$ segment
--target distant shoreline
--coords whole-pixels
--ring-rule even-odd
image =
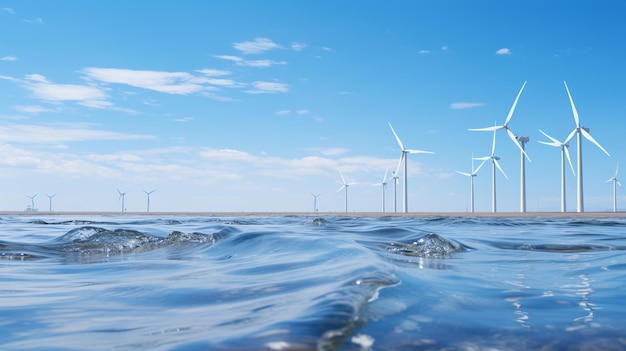
[[[495,213],[489,212],[410,212],[406,213],[400,212],[317,212],[204,212],[124,212],[92,211],[0,211],[0,216],[14,215],[35,216],[121,216],[185,216],[228,217],[271,216],[292,216],[315,217],[430,217],[483,217],[500,218],[549,217],[582,218],[593,217],[626,218],[626,212],[523,212],[499,212]]]

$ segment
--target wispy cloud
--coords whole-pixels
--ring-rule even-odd
[[[484,106],[485,105],[484,103],[476,102],[455,102],[457,103],[452,103],[450,106],[451,109],[466,109]]]
[[[306,49],[307,45],[303,43],[297,42],[292,42],[291,44],[291,48],[295,51],[302,51],[305,47]]]
[[[249,41],[245,42],[234,43],[233,46],[235,49],[240,51],[244,54],[257,54],[265,52],[271,50],[281,48],[281,46],[266,38],[257,38],[253,41]]]
[[[267,59],[257,60],[246,60],[242,58],[237,56],[227,55],[214,55],[214,57],[220,59],[234,62],[237,66],[246,67],[270,67],[276,65],[284,65],[288,63],[284,61],[276,61]]]
[[[72,125],[72,124],[56,126],[33,125],[25,124],[18,124],[14,125],[0,126],[0,141],[9,142],[32,143],[57,143],[100,140],[148,140],[155,139],[155,136],[113,132],[94,129],[85,124]]]
[[[107,83],[123,84],[140,88],[171,94],[185,95],[199,92],[206,89],[207,78],[203,77],[198,77],[186,72],[174,72],[143,70],[136,70],[112,68],[104,68],[88,67],[81,71],[87,78]]]
[[[31,24],[44,24],[44,23],[43,19],[39,17],[33,20],[27,19],[23,20],[23,22]]]
[[[5,56],[0,58],[1,61],[16,61],[17,59],[17,57],[13,56]]]
[[[39,113],[48,112],[51,110],[42,106],[33,105],[25,106],[17,105],[12,107],[15,110],[24,113],[36,114]]]
[[[512,53],[510,49],[506,48],[502,48],[496,51],[497,56],[498,55],[511,55]]]
[[[11,8],[4,7],[3,9],[2,7],[2,11],[10,14],[15,14],[15,11]]]
[[[256,81],[251,83],[253,89],[248,90],[245,92],[252,94],[275,93],[288,93],[289,89],[288,85],[284,83],[272,82],[260,81]]]
[[[181,118],[178,118],[173,121],[180,122],[188,122],[193,120],[195,118],[191,117],[185,117]]]
[[[432,52],[429,50],[419,50],[418,53],[421,54],[428,54]]]

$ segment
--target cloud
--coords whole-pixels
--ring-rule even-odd
[[[497,56],[498,55],[508,55],[512,54],[510,50],[511,49],[506,48],[502,48],[496,51]]]
[[[280,46],[269,39],[265,38],[257,38],[253,41],[249,41],[245,42],[235,43],[233,45],[234,48],[242,52],[242,54],[257,54],[265,52],[274,49],[282,48]]]
[[[284,61],[275,61],[267,59],[257,60],[245,60],[241,57],[229,55],[216,55],[213,57],[220,59],[234,62],[237,66],[248,67],[270,67],[274,65],[284,65],[288,63]]]
[[[55,102],[74,101],[84,106],[98,108],[104,108],[113,106],[110,102],[106,101],[108,97],[104,91],[96,87],[83,85],[69,84],[57,84],[49,82],[45,76],[37,74],[30,74],[21,79],[4,76],[0,76],[0,78],[14,82],[22,86],[31,92],[33,96],[38,99],[50,102]]]
[[[232,73],[230,71],[214,69],[202,69],[196,71],[205,75],[214,77],[218,76],[222,76],[229,75]]]
[[[350,151],[349,149],[341,148],[328,148],[320,151],[323,155],[331,156],[335,156],[339,155],[344,154]]]
[[[42,24],[44,23],[43,19],[39,17],[33,20],[23,20],[23,22],[31,24]]]
[[[209,148],[200,152],[199,155],[204,158],[213,161],[253,161],[258,158],[246,152],[237,150],[227,149],[215,149]]]
[[[419,50],[419,52],[417,53],[422,54],[428,54],[432,52],[429,50]]]
[[[248,93],[252,94],[275,93],[288,93],[289,89],[287,84],[275,82],[256,81],[251,84],[255,89],[245,91]]]
[[[15,124],[15,125],[0,126],[0,141],[9,142],[34,143],[55,143],[102,140],[148,140],[155,139],[155,136],[112,132],[92,129],[83,124],[71,125],[62,125],[57,127],[38,125]]]
[[[441,50],[444,51],[448,51],[449,49],[450,48],[446,45],[445,45],[441,47]]]
[[[181,118],[178,118],[173,121],[180,122],[188,122],[193,120],[195,118],[191,117],[185,117]]]
[[[307,45],[303,43],[296,42],[292,42],[291,44],[291,48],[295,51],[302,51],[305,47],[306,49]]]
[[[302,109],[295,112],[299,115],[302,115],[309,114],[310,111],[307,109]]]
[[[3,10],[1,11],[11,14],[15,14],[15,12],[12,8],[8,8],[6,7],[1,9]]]
[[[31,113],[33,114],[51,111],[47,108],[40,106],[35,105],[25,106],[17,105],[12,107],[14,110],[25,113]]]
[[[281,111],[278,111],[274,114],[281,116],[288,115],[292,112],[289,110],[279,110]]]
[[[160,92],[170,94],[184,95],[196,93],[206,89],[204,84],[208,82],[206,77],[198,77],[185,72],[174,72],[143,70],[137,70],[110,68],[103,68],[89,67],[83,69],[81,72],[91,79],[106,83],[110,83],[123,84],[131,86]]]
[[[479,107],[486,105],[484,103],[476,102],[455,102],[457,103],[452,103],[450,106],[451,109],[465,109]]]
[[[17,59],[17,57],[13,56],[5,56],[0,58],[0,61],[16,61]]]

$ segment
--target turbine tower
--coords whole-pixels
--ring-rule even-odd
[[[456,172],[462,175],[470,177],[470,212],[474,213],[474,179],[477,175],[477,174],[480,169],[484,164],[486,161],[486,159],[480,164],[478,168],[474,169],[474,158],[472,158],[472,169],[471,173],[469,173],[457,171]]]
[[[475,160],[485,161],[490,160],[492,161],[492,212],[497,212],[496,189],[496,166],[500,172],[508,179],[507,175],[505,173],[497,161],[501,158],[495,156],[496,134],[496,129],[493,132],[493,138],[491,155],[479,158],[475,158]]]
[[[397,212],[397,195],[396,197],[397,191],[397,184],[399,183],[398,178],[399,178],[396,171],[392,171],[392,176],[394,187],[393,198],[394,200],[393,205],[393,209],[394,213]]]
[[[565,80],[564,84],[569,98],[576,127],[574,129],[569,135],[565,142],[568,143],[576,133],[577,137],[577,208],[577,212],[584,212],[583,180],[582,149],[582,137],[584,137],[590,141],[603,151],[606,155],[610,157],[610,155],[589,133],[589,128],[581,127],[579,117],[571,95]]]
[[[551,146],[561,148],[561,212],[566,212],[566,189],[565,185],[566,181],[565,174],[566,174],[565,167],[565,158],[568,161],[573,175],[576,176],[569,153],[569,144],[558,140],[552,137],[541,130],[538,130],[546,137],[552,141],[550,142],[539,141],[539,143]]]
[[[385,192],[387,184],[387,179],[388,169],[387,169],[384,176],[383,180],[379,183],[373,184],[373,186],[382,186],[382,212],[385,213]]]
[[[317,206],[317,199],[321,194],[322,193],[317,194],[311,193],[311,197],[312,196],[314,200],[313,205],[313,212],[317,212],[318,211]]]
[[[345,189],[345,211],[347,214],[348,210],[348,187],[352,185],[354,185],[357,183],[347,183],[341,171],[340,170],[340,174],[342,179],[343,185],[336,191],[339,192],[344,189]]]
[[[618,164],[615,171],[615,175],[608,180],[606,181],[609,182],[613,182],[613,212],[617,212],[617,186],[619,185],[620,188],[624,188],[617,178],[618,172]]]
[[[56,196],[57,194],[50,195],[46,194],[46,195],[49,199],[49,212],[52,212],[52,198]]]
[[[147,196],[147,212],[150,212],[150,195],[157,189],[152,189],[154,190],[148,191],[143,190],[144,192]]]
[[[407,162],[407,154],[419,154],[417,153],[435,154],[432,152],[419,150],[409,149],[405,149],[402,142],[398,136],[390,123],[388,123],[401,149],[401,156],[395,173],[397,174],[404,160],[403,190],[404,191],[403,196],[403,212],[408,212],[408,196],[407,177],[408,173]]]
[[[118,201],[121,200],[121,206],[122,204],[121,211],[123,214],[125,211],[125,198],[126,192],[121,192],[118,188],[117,190],[119,194],[119,198]]]
[[[30,198],[31,200],[31,211],[36,211],[34,203],[34,198],[39,194],[37,193],[31,196],[26,195],[26,197]]]
[[[521,147],[522,152],[520,154],[521,159],[520,164],[520,212],[526,212],[526,190],[525,167],[525,145],[530,139],[526,136],[517,136],[516,138],[519,143]]]

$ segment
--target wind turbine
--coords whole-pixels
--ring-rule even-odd
[[[46,194],[47,197],[49,197],[49,212],[52,212],[52,198],[56,196],[57,194],[50,195]]]
[[[394,194],[393,198],[394,200],[393,207],[394,213],[397,212],[397,196],[396,198],[397,190],[397,184],[399,183],[398,178],[399,178],[396,171],[392,171],[392,176],[394,187]]]
[[[561,148],[561,212],[566,212],[566,200],[565,173],[566,175],[565,166],[565,158],[568,161],[573,175],[576,176],[569,153],[569,144],[565,142],[561,142],[547,134],[541,130],[538,130],[546,137],[551,140],[550,142],[540,141],[538,142],[550,146]]]
[[[31,200],[31,211],[36,211],[34,203],[34,198],[39,194],[37,193],[31,196],[26,195],[26,197],[30,198]]]
[[[526,190],[525,167],[525,145],[530,139],[526,136],[516,136],[516,139],[519,143],[521,147],[522,152],[520,154],[520,212],[526,212]]]
[[[606,155],[610,157],[610,155],[589,133],[589,128],[581,127],[580,124],[579,117],[571,95],[565,80],[564,83],[569,99],[571,106],[576,127],[574,129],[569,135],[565,142],[568,143],[576,133],[577,137],[577,208],[577,212],[584,212],[583,183],[582,148],[582,138],[583,136],[594,144],[603,151]]]
[[[388,169],[387,169],[384,176],[383,180],[379,183],[373,184],[375,186],[381,185],[382,187],[382,211],[384,214],[385,210],[385,191],[387,184],[387,179]]]
[[[311,195],[314,199],[313,208],[315,213],[316,212],[318,211],[317,208],[317,199],[321,194],[322,193],[317,194],[311,193]]]
[[[157,189],[155,189],[148,192],[148,191],[143,190],[144,192],[147,196],[147,212],[150,212],[150,195]]]
[[[617,178],[618,172],[618,164],[616,167],[615,174],[614,176],[610,178],[607,182],[613,182],[613,212],[617,212],[617,185],[619,185],[619,187],[623,188],[622,184],[621,184]]]
[[[342,179],[343,185],[336,191],[339,192],[344,189],[345,189],[345,212],[348,212],[348,188],[349,186],[357,184],[358,183],[347,183],[341,171],[340,170],[340,174]]]
[[[530,159],[526,153],[524,149],[520,144],[516,135],[512,132],[508,126],[512,118],[515,109],[521,94],[527,82],[525,81],[522,86],[514,102],[509,111],[506,119],[503,125],[495,125],[491,127],[472,129],[468,129],[471,131],[489,131],[506,130],[509,137],[515,144],[520,150],[523,155],[530,161]]]
[[[474,160],[472,157],[472,169],[471,173],[469,173],[457,171],[456,172],[462,175],[470,177],[470,212],[474,213],[474,179],[477,175],[478,172],[487,160],[487,159],[483,160],[483,161],[479,166],[478,168],[474,169]]]
[[[403,189],[404,193],[403,194],[403,212],[408,212],[408,198],[407,177],[408,173],[407,162],[407,154],[416,154],[421,153],[430,154],[434,154],[433,152],[411,149],[405,149],[402,142],[398,136],[390,123],[388,123],[402,151],[400,159],[395,173],[397,174],[403,161],[404,161]]]
[[[125,212],[125,207],[124,202],[125,204],[125,198],[126,192],[121,192],[118,188],[117,190],[119,194],[119,198],[118,201],[121,200],[122,207],[121,208],[122,213]]]
[[[491,155],[479,158],[475,158],[475,160],[485,161],[490,160],[492,161],[492,212],[497,212],[496,193],[496,166],[500,172],[508,179],[507,175],[505,173],[497,161],[501,158],[495,156],[496,134],[496,129],[493,132],[493,138]]]

